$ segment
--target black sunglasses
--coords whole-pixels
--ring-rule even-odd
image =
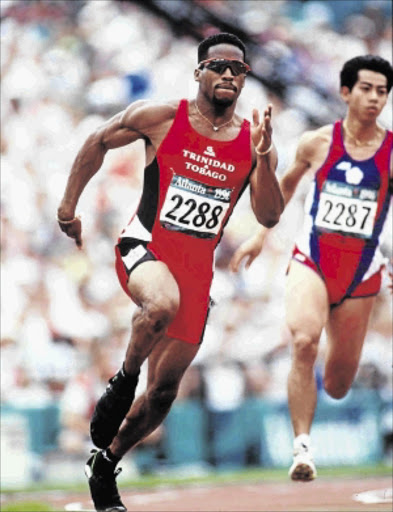
[[[228,67],[230,68],[233,75],[237,76],[241,74],[247,74],[251,69],[249,65],[241,61],[234,59],[211,58],[211,59],[204,60],[199,63],[199,69],[201,69],[205,66],[206,68],[219,74],[223,74]]]

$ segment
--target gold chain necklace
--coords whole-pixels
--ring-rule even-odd
[[[232,122],[234,116],[228,121],[218,126],[216,126],[206,117],[201,113],[199,109],[196,100],[195,102],[195,106],[197,111],[202,118],[210,124],[215,132],[216,132],[221,128],[227,125]]]
[[[354,140],[355,144],[355,146],[359,147],[362,146],[372,146],[375,141],[377,140],[378,136],[378,134],[370,141],[363,142],[356,138],[348,128],[347,125],[346,121],[344,121],[343,124],[344,129],[350,137]]]

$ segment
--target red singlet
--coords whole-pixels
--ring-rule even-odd
[[[209,293],[213,275],[214,251],[235,205],[248,183],[252,165],[251,150],[250,123],[244,119],[238,136],[230,141],[213,140],[200,134],[193,129],[188,118],[188,100],[181,100],[173,123],[157,151],[156,158],[145,170],[143,193],[137,211],[126,228],[122,231],[120,242],[140,240],[145,242],[123,258],[117,246],[117,269],[120,281],[125,291],[131,296],[126,285],[129,273],[139,261],[149,259],[147,251],[157,259],[166,263],[177,282],[181,296],[179,312],[166,331],[169,336],[194,344],[201,343],[210,302]]]

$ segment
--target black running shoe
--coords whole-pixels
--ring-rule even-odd
[[[115,469],[116,464],[104,457],[103,451],[92,450],[93,455],[88,460],[85,466],[85,473],[88,479],[91,496],[96,510],[100,512],[127,512],[125,505],[121,501],[116,482],[116,478],[122,469]]]
[[[135,378],[125,374],[122,368],[115,376],[110,379],[105,391],[97,403],[90,423],[90,432],[93,443],[99,448],[103,449],[109,446],[116,435],[121,424],[132,404],[135,395],[135,391],[138,381],[138,374]]]

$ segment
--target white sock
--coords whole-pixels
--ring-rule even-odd
[[[309,434],[303,433],[299,435],[294,439],[294,447],[297,448],[304,446],[309,449],[311,442]]]

